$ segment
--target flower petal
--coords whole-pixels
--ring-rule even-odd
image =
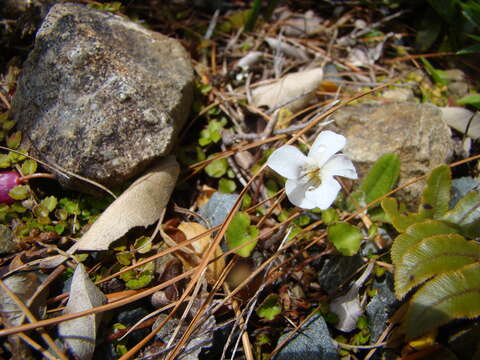
[[[284,145],[278,149],[273,152],[267,161],[267,165],[279,174],[289,179],[296,179],[300,176],[300,172],[307,162],[307,157],[297,148],[293,146],[289,145]]]
[[[307,190],[305,194],[306,200],[316,204],[314,205],[322,210],[327,210],[336,198],[341,188],[340,184],[332,177],[322,177],[322,184],[318,187],[311,190]]]
[[[288,198],[291,203],[299,207],[306,209],[312,209],[316,207],[315,203],[305,197],[305,194],[309,186],[308,183],[299,183],[294,180],[287,179],[285,186],[286,193]]]
[[[343,136],[335,133],[331,131],[322,131],[317,137],[314,142],[307,156],[313,158],[316,160],[318,167],[322,167],[334,154],[343,149],[346,143],[346,138]]]
[[[356,170],[351,160],[346,157],[345,155],[341,154],[337,154],[330,158],[324,165],[321,170],[322,176],[331,177],[336,176],[340,176],[352,179],[357,179],[358,177]]]

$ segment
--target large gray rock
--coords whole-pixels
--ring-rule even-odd
[[[24,65],[13,104],[13,115],[24,135],[25,144],[32,154],[47,162],[57,164],[70,171],[110,186],[118,185],[141,172],[155,159],[168,154],[175,140],[175,136],[186,120],[189,113],[193,94],[193,71],[188,54],[177,41],[146,29],[122,17],[90,9],[81,5],[67,4],[58,4],[51,8],[36,36],[35,46]],[[89,189],[72,178],[58,177],[65,185],[82,190]]]
[[[362,103],[342,108],[333,115],[335,122],[331,128],[347,137],[347,143],[344,153],[358,165],[357,168],[362,176],[380,156],[386,153],[393,152],[399,155],[401,162],[400,184],[415,177],[426,174],[436,167],[447,162],[453,153],[453,146],[450,129],[442,118],[441,111],[435,106],[428,104],[402,103]],[[407,187],[402,193],[405,200],[411,203],[417,200],[424,187],[425,182],[418,182]]]

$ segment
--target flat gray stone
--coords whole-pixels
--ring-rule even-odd
[[[324,360],[335,360],[339,358],[335,345],[331,337],[326,323],[322,316],[318,315],[314,315],[285,345],[273,358],[273,360],[305,360],[309,359]],[[287,334],[280,336],[278,343],[281,343],[289,335]]]
[[[178,41],[148,30],[125,18],[96,10],[81,5],[65,3],[56,5],[51,8],[36,36],[35,46],[24,65],[13,103],[14,118],[24,134],[24,146],[28,147],[30,153],[44,161],[60,165],[70,171],[109,186],[121,184],[144,170],[152,161],[169,153],[175,140],[176,135],[185,122],[189,114],[193,95],[193,71],[188,54]],[[85,185],[79,183],[72,178],[58,177],[64,185],[86,191]]]
[[[347,144],[343,152],[356,164],[361,176],[365,174],[374,162],[385,153],[393,152],[399,155],[401,162],[400,184],[413,178],[426,174],[436,167],[447,162],[453,153],[453,146],[450,129],[443,119],[441,111],[436,106],[429,104],[420,104],[405,102],[393,103],[363,103],[347,106],[332,115],[336,122],[329,127],[347,137]],[[407,202],[416,201],[423,190],[425,182],[418,182],[407,187],[402,194]]]

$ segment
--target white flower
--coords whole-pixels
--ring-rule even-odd
[[[294,146],[286,145],[274,151],[267,161],[267,165],[279,174],[287,178],[285,186],[287,197],[296,206],[307,209],[319,208],[323,210],[328,209],[337,196],[341,186],[333,176],[340,176],[352,179],[357,179],[357,174],[353,164],[344,154],[335,154],[343,149],[346,143],[345,137],[330,131],[323,131],[316,138],[307,156]]]

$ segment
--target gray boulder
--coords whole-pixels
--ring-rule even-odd
[[[55,5],[51,8],[36,36],[35,46],[24,65],[13,104],[13,115],[24,135],[24,146],[35,156],[49,163],[57,164],[70,171],[109,186],[118,185],[138,174],[154,160],[169,153],[179,130],[184,124],[189,114],[193,95],[193,71],[188,54],[178,41],[148,30],[123,17],[90,9],[82,5],[64,3]],[[88,192],[89,187],[75,179],[58,176],[65,186]]]
[[[401,162],[400,184],[413,178],[426,174],[436,167],[447,162],[453,153],[453,146],[450,129],[442,118],[441,111],[436,106],[428,104],[406,103],[363,103],[347,106],[334,113],[335,123],[330,127],[347,137],[347,143],[344,153],[355,162],[362,177],[375,161],[383,154],[393,152],[399,155]],[[418,182],[407,187],[401,194],[410,206],[414,205],[422,191],[425,183]]]

